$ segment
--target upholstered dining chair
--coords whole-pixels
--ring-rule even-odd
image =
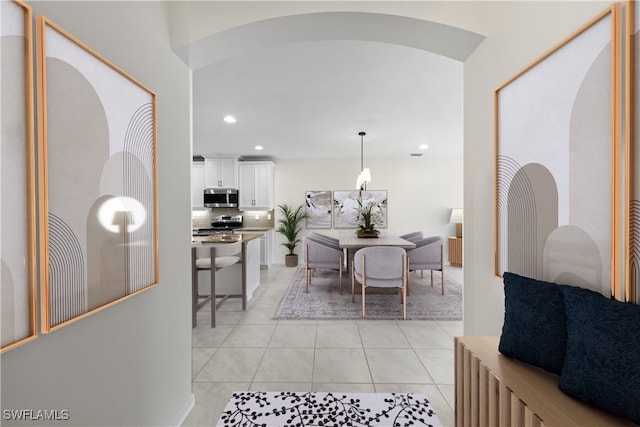
[[[318,241],[331,247],[342,252],[345,263],[347,258],[346,255],[345,250],[340,247],[339,240],[337,238],[316,232],[311,232],[309,236],[310,239]],[[343,270],[345,267],[343,264]]]
[[[309,292],[309,287],[314,273],[316,269],[321,269],[338,270],[339,274],[339,290],[342,295],[342,276],[344,263],[342,250],[333,247],[323,242],[312,237],[303,237],[303,248],[305,257],[306,279],[306,285],[305,292]]]
[[[401,291],[401,301],[403,305],[403,319],[406,319],[406,304],[407,276],[408,272],[406,251],[402,248],[390,246],[375,246],[359,249],[354,255],[354,259],[352,265],[352,302],[355,302],[355,281],[361,283],[362,303],[362,317],[365,318],[366,314],[366,308],[365,299],[367,287],[374,287],[389,288],[398,287]]]
[[[419,240],[423,239],[423,233],[420,231],[416,231],[414,232],[413,232],[401,235],[399,237],[405,240],[407,240],[414,243]]]
[[[323,234],[316,232],[312,232],[309,236],[309,237],[323,242],[324,243],[337,249],[341,249],[339,247],[339,240],[333,237]]]
[[[242,310],[246,311],[247,293],[246,266],[244,262],[246,258],[246,247],[241,241],[237,242],[206,246],[196,246],[192,247],[192,326],[194,329],[197,325],[197,311],[204,307],[207,302],[211,302],[211,327],[215,327],[216,308],[229,298],[242,298]],[[220,295],[216,294],[216,276],[215,272],[223,268],[231,266],[238,263],[242,263],[242,287],[241,294],[225,295]],[[210,294],[204,295],[199,293],[198,278],[198,273],[204,270],[210,270]],[[222,298],[220,302],[216,303],[216,298]]]
[[[433,271],[441,271],[441,292],[444,296],[444,281],[445,283],[444,266],[443,238],[439,236],[431,236],[415,242],[416,248],[407,250],[408,264],[408,272],[419,271],[422,279],[424,270],[430,270],[431,274],[431,286],[433,287]]]

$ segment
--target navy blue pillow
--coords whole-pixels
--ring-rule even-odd
[[[608,299],[598,293],[584,289],[572,287],[563,287],[566,308],[568,337],[566,356],[559,383],[560,390],[576,398],[627,418],[640,425],[640,306]]]
[[[566,286],[537,280],[506,272],[503,276],[504,280],[505,304],[505,316],[498,350],[503,354],[559,375],[564,362],[567,335],[565,307],[562,288]]]

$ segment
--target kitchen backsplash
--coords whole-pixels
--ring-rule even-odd
[[[192,228],[209,228],[211,225],[212,217],[220,215],[243,215],[243,221],[244,227],[258,227],[273,228],[275,223],[273,210],[267,211],[240,211],[236,209],[224,208],[212,208],[214,209],[198,210],[192,211]]]

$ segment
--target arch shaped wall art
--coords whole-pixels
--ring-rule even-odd
[[[604,11],[565,40],[495,90],[495,274],[500,276],[507,271],[550,282],[561,280],[568,284],[592,288],[620,299],[622,295],[621,252],[621,229],[618,218],[620,185],[621,127],[621,5],[615,4]],[[562,263],[549,255],[562,253]],[[584,250],[585,242],[589,242],[589,250]],[[595,270],[584,265],[600,266]]]
[[[2,22],[0,29],[0,92],[2,96],[2,117],[0,121],[1,138],[0,151],[0,333],[0,352],[6,351],[37,338],[35,235],[36,231],[35,198],[34,124],[32,48],[32,13],[30,7],[19,1],[0,1],[0,15]]]
[[[37,16],[39,129],[38,172],[39,177],[40,227],[41,329],[44,334],[153,287],[158,281],[156,118],[156,98],[152,91],[45,17]]]

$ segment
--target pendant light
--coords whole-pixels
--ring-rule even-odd
[[[366,186],[371,180],[371,174],[369,168],[364,168],[363,157],[363,138],[366,134],[366,132],[362,131],[358,134],[361,138],[361,170],[358,176],[357,180],[356,189],[361,190],[366,190]]]

